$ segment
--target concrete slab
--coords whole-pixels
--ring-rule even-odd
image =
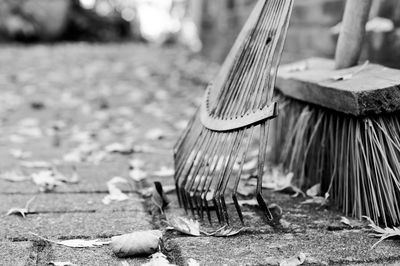
[[[27,241],[21,242],[0,242],[0,265],[4,265],[4,266],[8,265],[19,266],[32,265],[36,265],[36,255],[31,253],[32,243]]]
[[[104,193],[75,193],[71,194],[59,193],[42,193],[35,195],[18,195],[20,194],[12,195],[0,195],[0,214],[7,213],[10,208],[16,207],[21,208],[25,206],[26,202],[34,196],[36,197],[32,202],[29,208],[29,211],[35,213],[59,213],[90,212],[111,212],[134,211],[144,211],[141,198],[136,194],[128,194],[130,198],[128,200],[119,202],[113,202],[107,205],[103,204],[102,199],[108,194]]]
[[[152,228],[145,213],[141,212],[111,212],[89,213],[71,213],[49,214],[29,215],[25,219],[15,216],[6,216],[0,220],[0,239],[21,240],[32,239],[31,232],[47,237],[56,239],[85,238],[94,238],[109,237],[134,231],[141,230],[147,230]]]
[[[184,262],[191,258],[198,260],[203,265],[278,265],[280,261],[294,256],[300,252],[306,253],[306,264],[323,265],[338,265],[352,263],[383,263],[383,257],[385,261],[395,260],[399,261],[400,259],[398,252],[400,245],[394,241],[388,241],[378,246],[373,250],[369,250],[376,240],[368,236],[363,232],[355,230],[350,231],[330,232],[324,231],[312,230],[304,234],[263,234],[241,235],[236,237],[224,238],[201,237],[197,238],[191,237],[183,237],[174,239],[173,243],[180,247],[181,256]]]

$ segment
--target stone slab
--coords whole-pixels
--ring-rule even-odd
[[[136,194],[128,194],[130,198],[127,200],[119,202],[113,202],[107,205],[102,203],[102,199],[109,194],[103,193],[45,193],[41,193],[36,195],[21,195],[17,194],[13,195],[5,195],[0,194],[0,214],[7,213],[8,209],[16,207],[19,208],[23,208],[28,200],[29,200],[34,196],[35,198],[29,206],[29,212],[40,213],[87,212],[111,212],[134,211],[143,211],[142,199]]]
[[[382,244],[377,246],[374,250],[369,250],[376,240],[359,231],[321,232],[315,231],[309,231],[305,234],[265,234],[243,235],[235,237],[225,238],[199,237],[200,238],[188,237],[174,238],[173,243],[180,247],[180,252],[184,262],[191,258],[197,260],[203,265],[278,265],[283,260],[302,252],[306,255],[306,265],[337,265],[353,263],[381,263],[386,260],[400,260],[400,255],[398,254],[399,244],[394,241],[387,241]]]
[[[28,232],[32,232],[42,236],[56,239],[84,238],[93,238],[110,237],[116,235],[133,232],[139,230],[148,230],[152,228],[145,213],[141,212],[104,212],[100,213],[70,213],[50,214],[28,215],[25,219],[15,216],[6,216],[0,219],[0,239],[21,240],[32,239],[32,235]]]

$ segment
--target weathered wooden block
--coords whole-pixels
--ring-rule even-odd
[[[281,66],[278,72],[276,86],[283,94],[292,98],[321,106],[344,113],[360,116],[369,114],[390,113],[400,110],[400,70],[390,68],[374,64],[363,65],[341,70],[334,70],[334,60],[319,58],[312,58],[297,63]]]

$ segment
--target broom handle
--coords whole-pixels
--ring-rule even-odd
[[[336,69],[348,68],[356,65],[358,62],[362,47],[364,39],[365,31],[365,26],[368,19],[371,6],[372,0],[347,0],[346,3],[342,24],[335,55],[335,65]]]

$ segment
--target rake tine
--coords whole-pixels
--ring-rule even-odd
[[[270,221],[273,219],[272,215],[268,208],[266,203],[262,195],[262,185],[264,169],[264,164],[266,149],[266,144],[268,133],[269,122],[267,120],[266,122],[261,124],[260,127],[260,147],[259,154],[257,182],[256,197],[260,207],[264,212],[266,218]]]

